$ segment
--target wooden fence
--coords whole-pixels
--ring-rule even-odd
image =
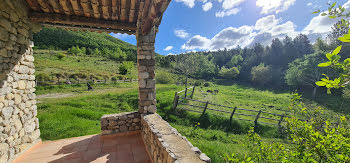
[[[201,113],[201,115],[198,121],[202,118],[205,113],[211,114],[215,114],[221,116],[228,116],[231,124],[233,118],[234,119],[254,122],[255,126],[259,123],[263,124],[274,125],[278,125],[280,128],[283,121],[286,116],[285,114],[280,114],[272,113],[260,110],[256,110],[233,107],[212,103],[208,101],[195,100],[193,97],[195,89],[195,86],[188,88],[181,91],[175,93],[173,104],[173,110],[178,109],[194,112]],[[225,110],[221,109],[225,107]]]

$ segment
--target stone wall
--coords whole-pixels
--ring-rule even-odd
[[[127,113],[116,114],[104,115],[101,119],[101,134],[104,135],[118,133],[128,132],[133,131],[140,130],[141,125],[140,120],[141,116],[140,113],[136,112],[129,112]]]
[[[152,114],[144,116],[141,120],[141,128],[142,132],[143,140],[150,155],[154,163],[171,163],[176,162],[181,163],[185,163],[192,162],[190,163],[205,162],[209,163],[211,162],[210,158],[203,153],[196,147],[195,147],[183,136],[174,128],[173,128],[157,114]]]
[[[0,162],[5,162],[13,160],[16,156],[25,150],[38,140],[40,135],[38,118],[36,118],[37,114],[36,98],[35,93],[35,87],[34,64],[32,34],[34,27],[27,18],[27,7],[23,0],[1,0],[0,5]]]
[[[151,113],[156,113],[156,92],[155,83],[156,85],[155,78],[155,57],[154,46],[156,34],[155,28],[153,28],[149,34],[145,35],[136,34],[137,40],[137,58],[139,86],[139,112],[144,114]]]

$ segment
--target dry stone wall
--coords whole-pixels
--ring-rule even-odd
[[[143,140],[150,155],[154,163],[174,163],[172,162],[181,163],[201,163],[205,162],[210,163],[211,159],[205,154],[201,152],[198,148],[193,146],[186,138],[179,133],[177,131],[175,128],[173,128],[157,114],[144,115],[141,121],[141,129]]]
[[[101,134],[104,135],[118,133],[128,132],[133,131],[140,130],[141,125],[140,121],[141,116],[140,113],[136,112],[129,112],[127,113],[116,114],[104,115],[101,119]]]
[[[39,124],[37,116],[37,111],[35,89],[35,78],[34,74],[35,70],[34,64],[32,34],[34,27],[27,18],[27,6],[23,2],[25,1],[13,0],[1,0],[0,5],[0,162],[8,162],[12,160],[38,140],[40,135]]]

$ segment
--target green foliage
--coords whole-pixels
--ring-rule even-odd
[[[213,84],[209,82],[205,82],[203,86],[205,87],[209,87]]]
[[[65,57],[67,56],[62,52],[59,53],[57,53],[56,56],[59,60],[61,60]]]
[[[220,71],[219,73],[222,78],[231,80],[235,78],[239,73],[239,72],[238,68],[234,67],[230,68],[229,69],[224,66],[223,66]]]
[[[129,61],[124,61],[119,67],[118,69],[120,74],[124,75],[131,74],[131,72],[134,67],[134,63]]]
[[[164,70],[160,70],[162,71],[158,71],[156,75],[156,82],[160,84],[171,84],[175,83],[175,75],[172,74]]]
[[[271,68],[268,66],[266,66],[262,63],[257,66],[254,66],[251,71],[252,78],[252,82],[253,82],[260,85],[264,85],[268,82],[269,82],[272,77],[271,72]]]

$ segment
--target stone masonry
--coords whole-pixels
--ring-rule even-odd
[[[136,112],[128,112],[130,113],[113,114],[107,115],[103,115],[105,116],[101,117],[101,134],[104,135],[118,133],[128,132],[133,131],[140,130],[140,120],[141,116],[140,113]]]
[[[139,89],[139,112],[144,114],[151,113],[156,113],[156,92],[155,83],[156,85],[155,78],[155,58],[154,45],[156,34],[155,28],[153,28],[149,34],[145,35],[136,34],[137,44],[137,53],[138,75],[139,83],[138,81]]]
[[[27,18],[28,8],[22,1],[14,0],[1,0],[0,5],[0,162],[8,162],[14,159],[19,154],[25,150],[38,140],[40,135],[39,124],[37,116],[37,111],[35,89],[34,63],[33,51],[32,32],[34,28],[34,24],[31,24]]]

